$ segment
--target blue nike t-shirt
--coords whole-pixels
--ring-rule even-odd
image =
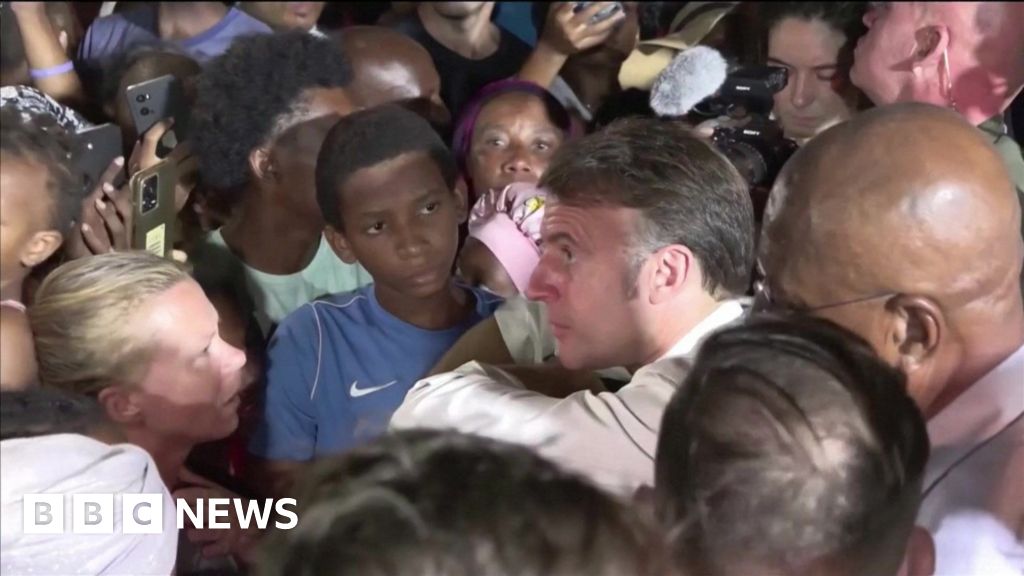
[[[425,330],[400,320],[380,307],[371,284],[357,290],[305,304],[283,320],[271,340],[268,351],[267,387],[263,417],[250,442],[250,452],[265,459],[302,461],[338,453],[383,434],[393,413],[403,401],[409,389],[428,372],[461,335],[481,320],[492,315],[503,299],[483,290],[467,288],[477,300],[473,315],[459,326],[443,330]]]

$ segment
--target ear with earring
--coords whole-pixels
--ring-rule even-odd
[[[942,64],[945,77],[943,83],[946,92],[945,96],[951,108],[957,111],[957,105],[953,96],[953,89],[948,56],[948,47],[943,49],[942,60]]]

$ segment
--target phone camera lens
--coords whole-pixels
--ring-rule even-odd
[[[158,196],[157,183],[158,177],[154,175],[143,182],[142,199],[142,208],[141,212],[144,214],[149,212],[157,207],[158,201]]]
[[[145,107],[140,110],[140,114],[143,116],[148,116],[150,113],[150,109]]]

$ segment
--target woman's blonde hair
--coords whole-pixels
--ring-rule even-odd
[[[42,284],[28,313],[35,343],[40,383],[92,395],[116,381],[131,382],[142,375],[138,373],[147,361],[149,349],[132,325],[132,316],[150,299],[189,279],[187,271],[177,263],[145,252],[117,252],[80,259],[64,264],[51,273]]]

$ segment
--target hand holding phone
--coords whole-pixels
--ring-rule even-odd
[[[82,201],[80,217],[76,224],[76,229],[70,233],[66,239],[63,249],[66,259],[74,259],[109,252],[117,246],[127,246],[126,238],[122,231],[125,227],[124,222],[118,223],[118,206],[112,204],[118,197],[118,191],[115,184],[116,180],[123,175],[124,158],[118,156],[107,168],[99,178],[90,192]],[[111,235],[120,236],[116,241]],[[108,206],[113,212],[107,211]]]
[[[88,128],[75,133],[72,137],[72,157],[75,177],[81,180],[83,193],[88,193],[95,190],[102,182],[102,178],[114,160],[122,155],[122,136],[119,127],[110,123]],[[120,174],[115,173],[110,182],[116,185],[120,184],[117,180]]]
[[[140,138],[147,133],[160,121],[173,120],[175,126],[172,139],[170,134],[165,133],[160,144],[157,148],[157,155],[162,158],[167,156],[177,143],[187,139],[187,129],[189,121],[189,110],[181,82],[174,76],[170,74],[126,87],[126,96],[137,134]]]
[[[562,56],[570,56],[604,43],[625,18],[624,8],[621,2],[565,2],[552,4],[539,44],[543,44]]]

